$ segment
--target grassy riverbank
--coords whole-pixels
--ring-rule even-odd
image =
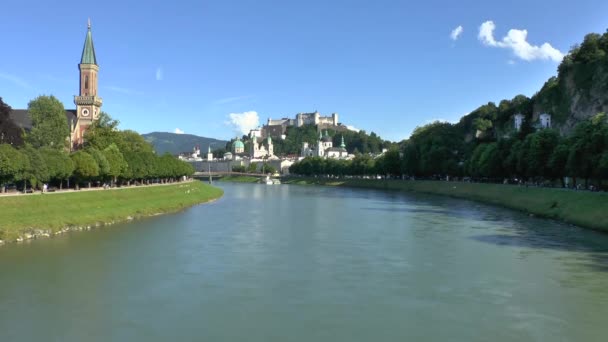
[[[231,176],[225,176],[218,179],[220,181],[230,182],[245,183],[258,183],[263,176],[258,176],[260,177],[251,176],[233,175]]]
[[[420,192],[473,200],[505,207],[530,213],[539,216],[555,219],[584,227],[608,232],[608,193],[597,193],[550,188],[525,187],[508,185],[433,181],[395,181],[350,179],[346,180],[308,178],[288,178],[281,181],[286,184],[339,186]]]
[[[222,196],[222,190],[197,181],[164,185],[126,188],[108,190],[56,193],[0,197],[0,240],[11,241],[37,230],[47,231],[51,234],[66,227],[79,227],[119,221],[162,213],[174,212],[187,207],[212,200]]]

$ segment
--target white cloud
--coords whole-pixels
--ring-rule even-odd
[[[157,81],[162,81],[163,79],[163,71],[162,67],[158,67],[156,70],[156,72],[155,77]]]
[[[486,21],[480,26],[479,31],[478,38],[484,45],[494,47],[504,48],[512,50],[515,55],[521,59],[527,61],[531,61],[539,59],[544,60],[551,60],[559,63],[563,58],[564,54],[550,45],[549,43],[545,43],[540,46],[532,45],[527,41],[527,30],[510,29],[506,36],[499,41],[494,38],[495,25],[493,21]]]
[[[178,128],[175,128],[174,133],[177,134],[184,134],[184,131]]]
[[[513,60],[508,60],[507,63],[509,65],[514,65],[517,63]]]
[[[224,123],[233,127],[234,131],[238,134],[248,134],[250,130],[259,127],[259,114],[255,111],[248,111],[241,113],[232,113],[228,114],[229,120]]]
[[[450,36],[451,39],[455,41],[456,40],[458,39],[463,32],[463,28],[460,24],[459,26],[452,30]]]
[[[20,87],[25,88],[31,88],[29,84],[24,80],[23,79],[13,75],[0,72],[0,79],[3,79],[8,81]]]

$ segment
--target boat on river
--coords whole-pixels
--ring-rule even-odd
[[[276,185],[281,184],[280,180],[278,179],[273,179],[269,177],[271,176],[266,176],[266,178],[264,182],[267,185]]]

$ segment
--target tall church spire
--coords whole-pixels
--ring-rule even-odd
[[[88,23],[88,28],[83,49],[81,60],[80,64],[92,64],[97,65],[94,47],[91,31],[91,24],[89,18]]]

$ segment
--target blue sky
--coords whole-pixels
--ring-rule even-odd
[[[297,113],[317,110],[323,114],[340,113],[340,121],[396,141],[408,137],[415,127],[437,119],[454,121],[482,104],[522,94],[532,96],[556,70],[559,57],[590,32],[604,33],[608,27],[608,1],[593,0],[565,1],[417,1],[268,1],[262,0],[240,1],[103,1],[88,3],[77,1],[23,1],[4,2],[0,31],[4,51],[0,56],[0,96],[14,108],[25,108],[29,100],[41,94],[54,94],[69,108],[74,108],[73,97],[78,90],[78,64],[85,37],[87,18],[91,18],[97,60],[100,66],[99,87],[104,103],[102,109],[121,122],[121,128],[143,132],[180,130],[188,133],[217,138],[231,138],[240,129],[245,130],[255,115],[238,115],[240,127],[229,124],[229,114],[256,112],[262,124],[268,118],[293,117]],[[460,25],[462,31],[454,41],[450,33]]]

